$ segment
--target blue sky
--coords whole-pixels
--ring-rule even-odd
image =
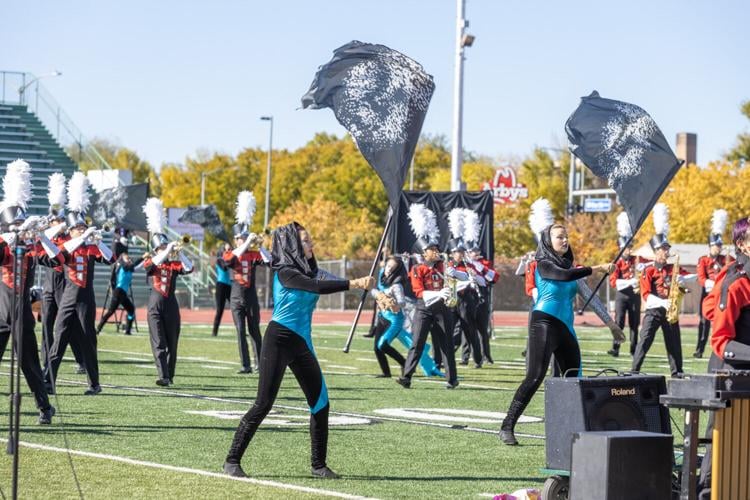
[[[317,130],[344,134],[329,110],[301,111],[298,105],[318,66],[329,60],[333,49],[353,39],[384,44],[415,58],[435,77],[436,88],[423,132],[450,136],[451,126],[455,0],[195,1],[10,1],[2,3],[3,40],[0,52],[0,69],[29,71],[39,74],[58,68],[64,75],[44,83],[86,135],[109,138],[135,150],[151,163],[178,162],[202,149],[236,154],[244,146],[267,146],[268,128],[258,117],[270,114],[275,118],[274,147],[296,148],[310,139]],[[468,51],[465,69],[464,149],[502,159],[523,157],[535,146],[564,146],[564,121],[578,104],[578,98],[597,88],[602,96],[638,103],[653,116],[672,145],[677,131],[697,132],[699,164],[715,159],[732,146],[737,133],[750,129],[738,106],[750,96],[750,72],[746,1],[555,1],[467,0],[467,14],[476,42]]]

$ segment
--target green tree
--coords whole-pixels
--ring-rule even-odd
[[[750,161],[750,133],[740,133],[737,138],[737,143],[731,151],[726,156],[727,161]],[[741,105],[741,113],[750,120],[750,99]]]
[[[149,182],[151,193],[158,196],[160,192],[159,177],[152,165],[148,162],[141,159],[139,155],[134,151],[122,146],[101,138],[94,138],[89,143],[113,169],[120,170],[130,170],[133,175],[133,182],[138,183]],[[81,156],[82,160],[79,165],[79,169],[84,172],[92,169],[99,168],[98,164],[93,162],[77,152],[73,152],[72,157],[77,158]]]

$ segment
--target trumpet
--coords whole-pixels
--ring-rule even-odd
[[[188,234],[183,234],[180,239],[174,246],[172,252],[175,254],[179,253],[186,246],[190,244],[192,240],[192,236]]]

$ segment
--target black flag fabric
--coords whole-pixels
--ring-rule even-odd
[[[353,41],[333,51],[334,55],[330,62],[320,67],[308,91],[302,98],[302,108],[320,109],[328,107],[332,109],[336,118],[350,133],[363,156],[375,170],[383,183],[392,207],[397,207],[407,171],[416,147],[427,110],[435,87],[432,76],[426,73],[420,64],[401,53],[382,45]]]
[[[208,233],[221,240],[229,242],[229,238],[217,212],[215,205],[211,204],[206,206],[189,206],[185,212],[179,217],[178,221],[182,223],[190,223],[197,224],[204,228]]]
[[[89,211],[93,224],[100,226],[109,225],[133,231],[147,231],[146,219],[142,209],[148,196],[149,184],[147,183],[119,186],[94,193],[91,197],[91,203]]]
[[[581,98],[581,104],[566,121],[566,132],[571,145],[571,152],[582,161],[596,176],[607,180],[610,187],[616,191],[620,202],[628,216],[634,234],[638,230],[661,195],[682,164],[675,156],[655,121],[640,107],[624,102],[600,97],[594,90],[589,96]]]

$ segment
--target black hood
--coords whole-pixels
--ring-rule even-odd
[[[383,286],[389,287],[395,284],[401,284],[407,297],[412,297],[413,294],[409,277],[405,266],[401,258],[395,257],[387,259],[386,263],[393,258],[398,264],[391,274],[386,276],[385,270],[381,276],[380,281]]]
[[[555,252],[552,246],[551,239],[551,229],[554,225],[550,225],[542,231],[541,236],[535,256],[536,261],[540,261],[545,260],[550,261],[559,267],[565,269],[569,269],[572,267],[574,258],[570,244],[566,253],[562,256]]]
[[[298,232],[305,228],[296,222],[292,223],[276,228],[273,233],[272,246],[272,267],[273,271],[278,272],[282,269],[287,268],[293,268],[306,275],[311,278],[316,278],[318,270],[317,263],[314,256],[310,259],[305,258],[304,250]]]

